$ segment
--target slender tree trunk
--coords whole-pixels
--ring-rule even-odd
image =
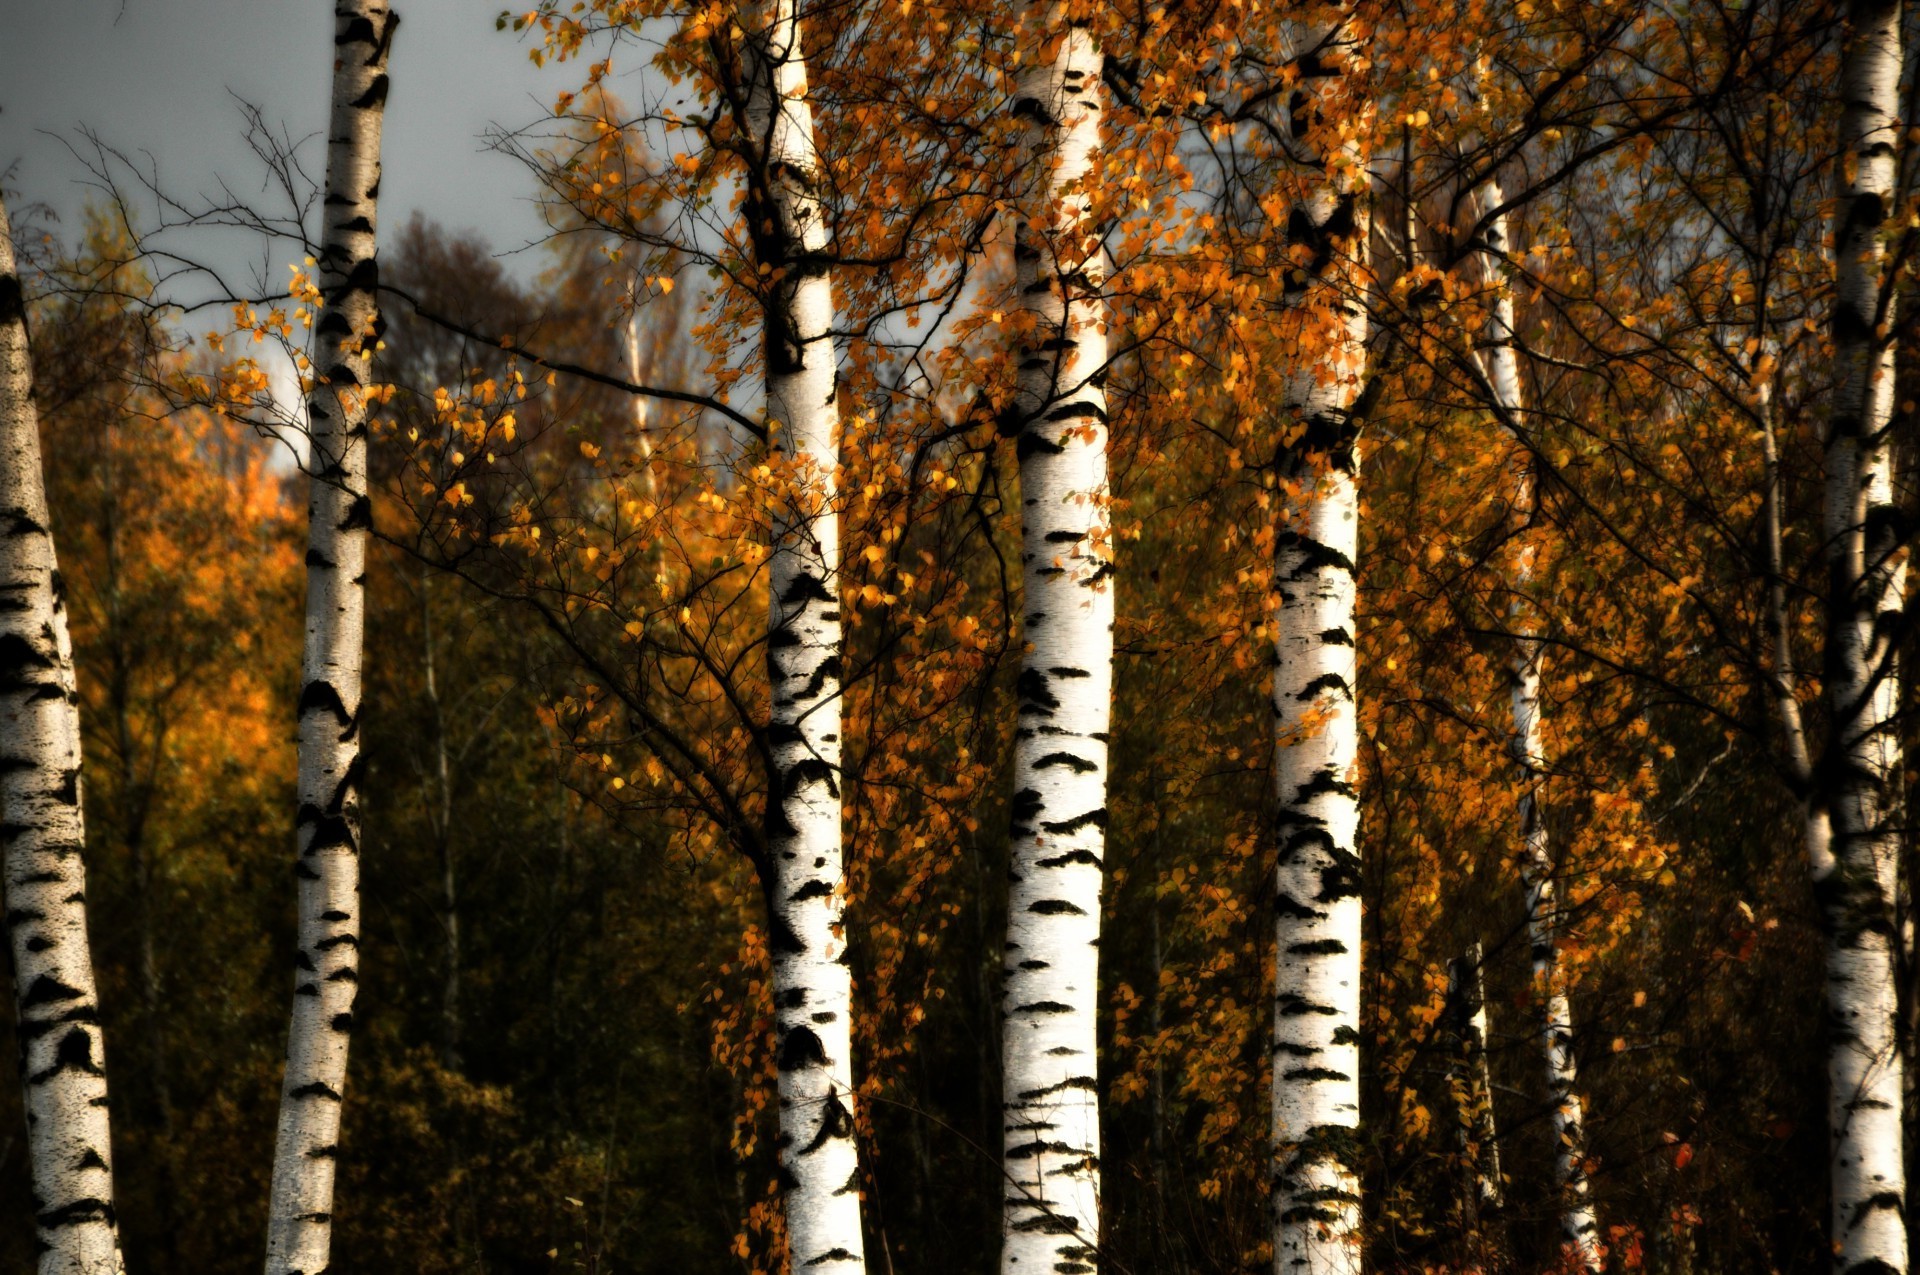
[[[631,406],[636,448],[641,461],[643,490],[648,499],[653,499],[657,493],[657,480],[653,467],[654,446],[649,420],[649,402],[643,395],[632,395]],[[629,297],[630,308],[626,317],[624,331],[629,379],[637,384],[643,381],[644,361],[638,313],[638,279],[630,286]]]
[[[842,630],[839,606],[839,517],[836,498],[839,428],[828,235],[816,187],[820,177],[795,0],[769,0],[749,41],[750,135],[766,147],[750,180],[749,210],[762,263],[772,273],[763,310],[767,411],[773,450],[785,459],[792,497],[777,510],[769,568],[769,738],[773,759],[766,814],[770,861],[762,878],[769,902],[779,1106],[779,1153],[791,1267],[797,1272],[839,1275],[865,1270],[852,1082],[851,985],[843,926],[845,895],[841,801]]]
[[[1546,1075],[1562,1244],[1580,1268],[1597,1272],[1604,1266],[1588,1180],[1582,1103],[1578,1093],[1570,995],[1558,955],[1559,914],[1555,902],[1555,866],[1540,803],[1546,768],[1540,689],[1543,651],[1524,600],[1533,575],[1534,553],[1529,525],[1534,507],[1534,483],[1525,458],[1518,460],[1511,514],[1518,546],[1513,583],[1512,724],[1511,751],[1521,771],[1522,791],[1519,801],[1520,867],[1527,903],[1527,920]],[[1488,222],[1481,260],[1492,300],[1485,362],[1500,417],[1517,434],[1524,407],[1516,342],[1514,304],[1503,265],[1511,249],[1506,215],[1497,212]],[[1489,181],[1480,192],[1483,206],[1498,209],[1504,198],[1497,181]]]
[[[0,516],[7,524],[0,542],[0,870],[12,958],[40,1275],[117,1275],[122,1270],[115,1221],[104,1045],[87,931],[78,700],[62,585],[49,524],[23,297],[6,209],[0,204]]]
[[[1274,1266],[1278,1275],[1358,1275],[1362,1265],[1360,1181],[1357,1174],[1362,921],[1358,846],[1355,573],[1359,526],[1357,422],[1350,417],[1365,359],[1366,318],[1354,292],[1366,277],[1369,221],[1360,143],[1370,109],[1360,85],[1347,83],[1354,66],[1350,26],[1309,36],[1296,62],[1306,74],[1288,111],[1296,147],[1307,147],[1324,114],[1351,120],[1338,165],[1293,208],[1289,217],[1287,295],[1312,337],[1315,356],[1295,370],[1286,393],[1286,420],[1299,430],[1285,451],[1290,500],[1275,541],[1276,661],[1272,687],[1276,737],[1276,972],[1272,1080]]]
[[[344,0],[336,10],[335,61],[319,274],[323,302],[314,327],[314,389],[308,399],[310,450],[308,585],[298,743],[298,899],[296,977],[272,1177],[266,1275],[318,1275],[327,1268],[331,1243],[335,1169],[359,956],[360,755],[358,731],[362,684],[364,579],[371,515],[366,473],[366,392],[377,325],[375,226],[388,49],[398,19],[382,0]]]
[[[1057,53],[1023,72],[1012,107],[1025,123],[1038,215],[1023,219],[1015,242],[1017,283],[1032,323],[1022,337],[1016,395],[1023,541],[1023,654],[1017,689],[1008,926],[1004,959],[1002,1070],[1004,1204],[1001,1270],[1007,1274],[1094,1271],[1100,1232],[1100,1111],[1097,1069],[1098,954],[1105,841],[1114,608],[1106,453],[1104,257],[1085,191],[1099,143],[1101,59],[1090,29],[1059,23],[1057,8],[1048,10]]]
[[[1570,999],[1565,976],[1557,955],[1560,916],[1556,901],[1555,872],[1538,798],[1545,766],[1540,717],[1541,643],[1534,637],[1517,637],[1512,669],[1513,750],[1524,777],[1518,817],[1522,840],[1521,871],[1526,894],[1527,918],[1536,1003],[1539,1007],[1551,1131],[1555,1152],[1555,1183],[1559,1191],[1561,1243],[1581,1269],[1599,1272],[1604,1266],[1587,1176],[1583,1107],[1578,1093]],[[1520,497],[1530,503],[1531,481],[1522,479]],[[1525,551],[1518,584],[1526,584]]]
[[[1458,1119],[1458,1141],[1471,1181],[1472,1228],[1477,1232],[1490,1214],[1500,1209],[1504,1197],[1487,1048],[1487,1026],[1481,945],[1477,942],[1448,964],[1447,1007],[1449,1025],[1456,1042],[1451,1069]]]
[[[1904,1213],[1902,1062],[1897,1049],[1894,896],[1900,831],[1892,825],[1900,780],[1895,649],[1904,607],[1906,552],[1892,486],[1894,363],[1884,232],[1895,191],[1901,80],[1900,3],[1855,0],[1842,70],[1844,187],[1836,214],[1837,287],[1832,337],[1840,374],[1826,445],[1825,539],[1829,571],[1825,690],[1831,735],[1816,777],[1810,840],[1814,883],[1826,930],[1833,1242],[1835,1271],[1905,1272],[1908,1266]],[[1831,837],[1826,847],[1817,844],[1822,821]]]
[[[461,1067],[462,1015],[462,936],[459,903],[458,857],[452,834],[453,795],[444,706],[438,691],[437,665],[429,578],[424,567],[418,581],[423,642],[423,677],[434,739],[434,768],[429,819],[435,838],[440,862],[443,912],[442,1061],[451,1071]]]

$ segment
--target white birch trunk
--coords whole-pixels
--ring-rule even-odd
[[[1321,343],[1316,361],[1296,369],[1288,388],[1285,417],[1304,431],[1289,449],[1297,502],[1276,537],[1276,662],[1272,689],[1275,718],[1278,860],[1276,886],[1277,963],[1272,1078],[1274,1264],[1278,1275],[1358,1275],[1363,1265],[1360,1182],[1357,1174],[1362,916],[1358,846],[1355,579],[1359,519],[1357,423],[1350,416],[1365,363],[1366,315],[1351,292],[1365,276],[1369,219],[1358,139],[1365,120],[1355,120],[1325,179],[1292,208],[1287,233],[1293,264],[1286,287],[1293,304],[1330,315],[1330,323],[1308,325]],[[1348,30],[1310,36],[1289,114],[1297,148],[1311,146],[1306,133],[1321,111],[1367,110],[1363,96],[1345,83],[1353,68]]]
[[[1080,25],[1053,26],[1044,36],[1058,41],[1055,57],[1024,69],[1012,110],[1024,122],[1037,211],[1020,225],[1015,245],[1017,286],[1031,322],[1021,341],[1016,399],[1023,541],[1023,651],[1017,693],[1007,936],[1004,957],[1002,1060],[1004,1206],[1001,1269],[1006,1275],[1092,1275],[1100,1236],[1100,1110],[1097,1064],[1098,958],[1105,837],[1114,608],[1108,518],[1104,257],[1085,189],[1099,146],[1101,60],[1092,32]]]
[[[1559,919],[1555,904],[1554,863],[1539,800],[1546,769],[1540,689],[1543,648],[1530,626],[1524,599],[1532,577],[1534,550],[1524,528],[1534,504],[1532,473],[1522,460],[1515,478],[1512,515],[1520,543],[1514,575],[1511,750],[1521,770],[1523,789],[1519,800],[1520,866],[1527,903],[1527,920],[1546,1076],[1562,1245],[1578,1268],[1598,1273],[1604,1264],[1587,1175],[1582,1103],[1578,1094],[1570,997],[1557,954]],[[1516,426],[1524,410],[1515,329],[1514,304],[1503,263],[1511,250],[1505,213],[1496,213],[1486,226],[1482,267],[1493,294],[1485,359],[1488,377],[1501,417]],[[1498,181],[1490,180],[1480,191],[1484,207],[1497,209],[1504,199]]]
[[[335,52],[319,274],[323,301],[314,326],[314,387],[308,399],[310,450],[308,585],[298,732],[297,907],[296,975],[269,1204],[266,1275],[318,1275],[329,1267],[335,1174],[350,1030],[358,978],[360,911],[358,883],[360,751],[358,733],[362,683],[364,576],[371,517],[366,471],[366,399],[377,320],[375,237],[382,119],[388,90],[386,63],[396,20],[384,0],[344,0],[336,9]]]
[[[0,821],[0,868],[13,966],[39,1275],[117,1275],[121,1268],[115,1221],[104,1046],[87,930],[78,699],[64,600],[46,501],[22,285],[17,272],[7,211],[0,204],[0,521]]]
[[[1481,944],[1475,943],[1461,956],[1448,962],[1447,1011],[1456,1049],[1451,1069],[1457,1112],[1458,1143],[1472,1182],[1471,1198],[1475,1224],[1502,1206],[1503,1192],[1487,1045],[1487,1026]]]
[[[839,525],[835,489],[839,426],[827,230],[817,190],[819,170],[795,0],[770,0],[750,41],[750,135],[766,148],[750,184],[748,207],[761,260],[773,273],[764,309],[766,399],[772,448],[791,462],[793,501],[777,511],[769,569],[769,738],[773,760],[767,807],[769,903],[779,1111],[779,1155],[791,1269],[811,1275],[847,1275],[865,1270],[852,1078],[851,983],[843,924],[845,896],[841,803],[842,631],[839,607]]]
[[[1893,351],[1884,233],[1894,194],[1901,72],[1900,3],[1858,0],[1850,6],[1850,35],[1842,66],[1843,189],[1835,217],[1836,299],[1832,336],[1841,375],[1827,437],[1825,536],[1830,574],[1825,689],[1831,735],[1817,779],[1809,835],[1814,881],[1826,928],[1833,1251],[1836,1272],[1905,1272],[1908,1268],[1902,1122],[1902,1061],[1897,1047],[1894,891],[1900,831],[1892,825],[1901,783],[1895,657],[1906,583],[1905,549],[1892,488]],[[1831,844],[1820,847],[1823,823]]]

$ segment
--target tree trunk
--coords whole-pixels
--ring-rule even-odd
[[[40,1275],[117,1275],[122,1270],[115,1222],[104,1044],[87,931],[78,697],[62,586],[49,525],[22,286],[17,272],[7,211],[0,204],[0,515],[8,525],[0,546],[0,861],[13,966]]]
[[[1024,122],[1040,213],[1022,221],[1015,245],[1017,285],[1032,322],[1022,336],[1016,400],[1023,540],[1023,654],[1017,689],[1008,925],[1004,959],[1002,1074],[1004,1194],[1002,1272],[1093,1272],[1100,1233],[1100,1132],[1097,1066],[1098,950],[1105,837],[1114,608],[1106,453],[1104,259],[1084,188],[1099,145],[1101,59],[1091,30],[1073,24],[1044,34],[1059,41],[1055,56],[1024,71],[1012,107]]]
[[[1813,877],[1826,931],[1833,1242],[1835,1271],[1905,1272],[1908,1266],[1904,1216],[1902,1064],[1897,1048],[1893,902],[1900,831],[1893,824],[1900,780],[1895,652],[1904,604],[1907,562],[1891,480],[1894,365],[1884,234],[1896,173],[1901,67],[1900,4],[1855,0],[1842,71],[1844,189],[1835,215],[1836,301],[1831,335],[1840,373],[1826,445],[1825,537],[1829,570],[1825,690],[1831,732],[1809,822]]]
[[[1276,662],[1272,685],[1276,737],[1276,971],[1272,1082],[1274,1264],[1278,1275],[1357,1275],[1362,1267],[1360,1182],[1357,1175],[1362,911],[1358,849],[1355,567],[1358,544],[1357,423],[1350,417],[1365,359],[1366,316],[1351,292],[1365,279],[1369,217],[1358,138],[1366,131],[1364,118],[1343,132],[1344,162],[1294,206],[1289,217],[1287,300],[1321,344],[1316,358],[1295,369],[1287,389],[1284,418],[1300,432],[1286,447],[1290,504],[1275,540]],[[1346,84],[1352,65],[1350,27],[1311,36],[1297,61],[1306,74],[1288,112],[1296,148],[1307,147],[1323,112],[1369,111],[1362,88]]]
[[[1451,1084],[1456,1100],[1459,1145],[1470,1176],[1471,1228],[1477,1232],[1490,1214],[1500,1209],[1504,1196],[1487,1048],[1487,1026],[1481,945],[1477,942],[1448,964],[1447,1009],[1449,1027],[1455,1041]]]
[[[749,40],[749,135],[766,145],[749,183],[749,213],[762,263],[772,274],[764,304],[764,350],[769,434],[791,488],[776,514],[769,568],[770,607],[768,653],[772,766],[766,815],[769,858],[763,879],[769,902],[780,1126],[778,1142],[791,1267],[815,1275],[848,1275],[865,1270],[851,1057],[851,981],[846,959],[841,789],[842,641],[836,473],[839,427],[827,229],[817,191],[819,172],[795,0],[770,0]]]
[[[308,586],[298,733],[298,897],[296,977],[273,1168],[266,1275],[319,1275],[329,1264],[338,1140],[357,975],[360,924],[358,883],[360,754],[358,732],[362,682],[364,578],[371,516],[366,473],[366,392],[377,325],[375,229],[387,56],[397,18],[382,0],[345,0],[336,10],[335,58],[319,280],[324,299],[315,323],[313,389],[308,399],[310,446]]]
[[[1526,600],[1535,562],[1529,527],[1534,505],[1534,483],[1525,455],[1517,459],[1511,517],[1518,547],[1513,578],[1512,751],[1524,786],[1519,800],[1520,868],[1527,901],[1527,919],[1546,1074],[1562,1245],[1579,1268],[1596,1272],[1603,1268],[1597,1220],[1591,1204],[1581,1098],[1578,1094],[1570,998],[1557,950],[1559,918],[1555,903],[1555,866],[1539,800],[1546,768],[1540,689],[1543,648],[1532,628]],[[1495,212],[1486,225],[1481,262],[1492,300],[1485,361],[1498,413],[1524,450],[1518,431],[1524,408],[1516,340],[1514,302],[1503,265],[1511,250],[1506,214]],[[1482,206],[1498,210],[1504,198],[1498,181],[1488,181],[1481,191]]]

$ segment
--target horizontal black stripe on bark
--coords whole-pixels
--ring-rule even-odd
[[[1109,822],[1109,816],[1106,808],[1102,807],[1061,821],[1043,822],[1041,826],[1045,832],[1056,835],[1068,835],[1087,827],[1106,828]]]
[[[1290,553],[1300,558],[1290,579],[1303,579],[1312,573],[1324,569],[1340,570],[1350,575],[1354,573],[1354,563],[1348,556],[1316,539],[1294,531],[1280,531],[1275,535],[1275,558]]]
[[[1035,866],[1042,868],[1058,868],[1077,864],[1096,867],[1102,866],[1102,860],[1090,850],[1079,848],[1062,855],[1037,860]]]
[[[1054,1085],[1022,1091],[1019,1095],[1019,1102],[1029,1102],[1056,1093],[1069,1090],[1080,1090],[1090,1092],[1097,1092],[1098,1086],[1096,1079],[1089,1076],[1070,1077]]]
[[[1351,687],[1344,677],[1335,673],[1325,673],[1314,678],[1295,694],[1295,699],[1300,702],[1306,702],[1318,696],[1321,692],[1331,690],[1350,700],[1353,696]]]
[[[75,1024],[96,1025],[101,1021],[97,1007],[89,1003],[82,1003],[44,1017],[26,1019],[16,1023],[16,1034],[23,1045],[49,1035],[63,1027]]]
[[[116,1214],[113,1205],[108,1201],[93,1197],[86,1197],[55,1208],[40,1212],[35,1215],[36,1226],[44,1230],[54,1230],[94,1223],[114,1224]]]
[[[811,1267],[837,1261],[849,1261],[856,1260],[854,1254],[843,1248],[837,1247],[805,1262],[805,1266]]]
[[[342,1101],[341,1095],[323,1082],[315,1081],[288,1091],[287,1096],[294,1099],[321,1099],[336,1102]]]
[[[1023,461],[1036,454],[1055,455],[1064,453],[1064,446],[1058,442],[1035,433],[1030,426],[1020,434],[1016,442],[1016,459]]]
[[[1017,1007],[1008,1014],[1070,1014],[1076,1012],[1073,1006],[1053,1001],[1039,1001]]]
[[[1049,899],[1033,902],[1027,910],[1031,913],[1041,915],[1086,915],[1086,910],[1067,900]]]
[[[834,768],[823,758],[805,758],[793,764],[777,777],[783,796],[791,800],[810,784],[824,784],[831,795],[837,798],[840,794],[835,778]]]
[[[43,974],[36,977],[19,1001],[19,1008],[24,1011],[47,1004],[86,999],[86,993],[60,981],[52,975]]]

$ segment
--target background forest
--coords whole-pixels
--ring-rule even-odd
[[[1098,1217],[1051,1269],[1074,1273],[1907,1270],[1907,1234],[1868,1236],[1862,1217],[1903,1217],[1920,1018],[1907,791],[1918,779],[1905,595],[1920,401],[1920,97],[1910,12],[1882,2],[1331,4],[677,3],[595,0],[499,15],[553,81],[551,116],[499,135],[553,231],[537,272],[510,273],[477,237],[375,211],[389,22],[381,0],[352,0],[338,14],[333,127],[304,148],[253,115],[237,198],[183,195],[101,133],[76,144],[100,187],[86,224],[58,224],[6,181],[84,755],[85,925],[97,979],[118,1244],[132,1274],[256,1270],[268,1224],[311,840],[327,834],[300,777],[313,714],[310,511],[331,491],[367,542],[355,784],[358,912],[326,1271],[347,1272],[975,1272],[1065,1228],[1069,1204],[1022,1222],[1010,1135],[1023,1008],[1007,990],[1043,827],[1091,869],[1086,1002],[1095,1149],[1044,1173],[1094,1174]],[[804,1057],[783,964],[804,921],[845,947],[851,1039],[817,1135],[854,1157],[852,1250],[788,1261],[821,1228],[792,1127]],[[0,1086],[0,1269],[57,1271],[32,1152],[21,1086]],[[1353,1010],[1317,1007],[1358,1076],[1301,1067],[1288,1016],[1353,925]],[[1110,658],[1079,637],[1035,655],[1049,569],[1112,610]],[[780,853],[829,827],[845,866],[801,921]],[[1284,1129],[1289,1082],[1355,1081],[1358,1109],[1304,1136]],[[838,687],[830,753],[782,683],[784,651],[820,644],[797,680]],[[271,286],[241,284],[201,256],[212,232],[266,242]],[[366,414],[361,473],[320,465],[329,403]],[[1111,673],[1074,753],[1028,747]],[[1057,824],[1047,765],[1094,786],[1097,809]],[[1290,1213],[1297,1156],[1345,1166]],[[1841,1085],[1863,1014],[1892,1042]],[[1894,1177],[1863,1188],[1844,1167],[1868,1137]],[[26,991],[0,1011],[28,1057],[34,1008]],[[1323,531],[1349,499],[1354,553]],[[273,388],[284,359],[306,402]]]

